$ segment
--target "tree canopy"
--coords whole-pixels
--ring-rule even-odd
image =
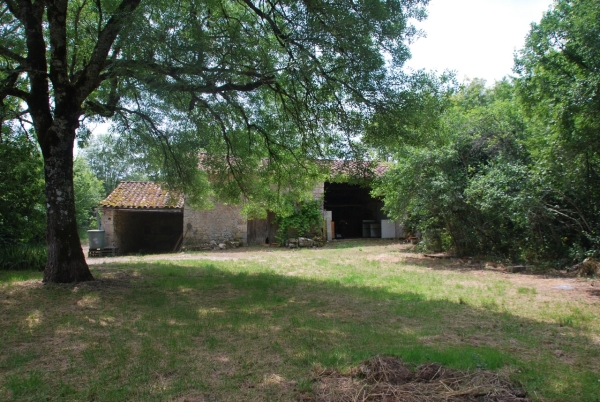
[[[398,69],[409,56],[407,44],[417,32],[409,23],[409,18],[422,19],[427,0],[352,1],[192,0],[5,0],[0,13],[0,107],[3,121],[15,128],[34,131],[43,155],[46,189],[48,260],[43,280],[53,282],[92,280],[77,238],[73,186],[73,144],[77,135],[85,136],[85,123],[110,118],[148,160],[160,167],[161,176],[190,195],[203,195],[197,189],[206,189],[205,171],[224,183],[215,194],[237,200],[243,192],[249,200],[267,194],[267,202],[277,202],[268,186],[282,188],[292,182],[298,191],[318,174],[318,167],[307,167],[306,161],[318,157],[342,157],[356,149],[357,140],[369,116],[394,92],[402,89],[406,78]],[[208,156],[201,161],[211,169],[197,170],[199,150]]]
[[[136,154],[128,145],[125,136],[112,135],[108,133],[101,133],[90,138],[85,141],[81,154],[85,159],[90,169],[97,178],[102,181],[104,198],[109,195],[116,187],[121,180],[147,180],[149,169],[146,162],[142,159],[143,155]]]
[[[600,151],[598,145],[600,129],[600,4],[597,0],[559,0],[531,29],[524,46],[516,55],[515,72],[519,75],[487,87],[482,80],[474,80],[444,91],[415,92],[426,101],[416,104],[428,106],[407,118],[401,112],[375,116],[373,134],[365,137],[377,149],[384,148],[398,163],[375,187],[374,194],[382,197],[390,214],[423,233],[422,247],[451,250],[462,255],[492,255],[526,261],[555,261],[564,264],[600,254]],[[423,125],[417,117],[423,114],[431,119]],[[377,132],[385,126],[384,133]]]
[[[559,0],[539,23],[533,24],[524,48],[517,55],[515,71],[520,74],[516,86],[535,133],[529,142],[529,148],[534,150],[536,161],[536,173],[543,178],[549,191],[544,203],[554,218],[568,233],[564,234],[565,243],[571,244],[573,255],[579,258],[600,254],[600,149],[597,145],[600,140],[600,43],[600,3],[596,0]]]

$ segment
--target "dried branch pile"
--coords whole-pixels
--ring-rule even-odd
[[[360,365],[346,374],[330,370],[326,370],[316,373],[314,395],[303,395],[298,398],[303,401],[320,402],[364,402],[368,401],[387,402],[399,401],[406,402],[444,401],[449,402],[478,401],[493,402],[524,402],[529,401],[524,391],[515,388],[507,379],[496,373],[484,370],[479,370],[472,372],[449,369],[435,363],[420,365],[415,372],[411,370],[397,358],[377,356]]]

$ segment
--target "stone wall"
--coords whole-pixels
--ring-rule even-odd
[[[313,199],[321,199],[321,201],[324,197],[325,189],[325,184],[326,183],[322,182],[318,184],[313,188]]]
[[[226,244],[228,248],[233,244],[247,244],[247,218],[241,215],[241,207],[240,206],[215,203],[214,208],[207,210],[195,210],[186,205],[184,208],[184,234],[183,247],[186,249],[203,249],[214,248],[220,244]]]
[[[104,243],[105,247],[119,247],[119,238],[115,226],[116,218],[115,216],[117,211],[113,209],[103,208],[101,210],[101,228],[105,230],[105,234]]]

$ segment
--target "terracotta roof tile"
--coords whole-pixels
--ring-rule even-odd
[[[315,161],[323,166],[330,168],[330,175],[334,177],[342,175],[354,178],[367,178],[382,177],[389,168],[391,164],[387,162],[375,161],[340,160],[327,160],[323,159]],[[215,157],[210,156],[206,153],[199,153],[199,168],[209,172],[211,161],[214,161]],[[228,162],[234,165],[238,164],[239,159],[236,157],[223,157],[216,159],[223,163],[228,158]],[[269,159],[265,157],[262,161],[262,165],[268,165]]]
[[[358,178],[367,178],[382,177],[389,168],[389,164],[384,162],[336,160],[334,161],[329,161],[331,174],[332,178],[340,175]]]
[[[159,184],[151,182],[122,181],[109,196],[100,203],[100,207],[138,209],[178,209],[183,208],[184,202],[184,198],[180,195],[161,188]]]

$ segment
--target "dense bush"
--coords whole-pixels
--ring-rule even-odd
[[[293,213],[287,216],[278,216],[277,220],[278,226],[278,239],[281,243],[285,242],[292,233],[293,232],[298,236],[309,236],[320,232],[321,226],[322,228],[323,218],[321,208],[321,200],[307,200],[296,205]]]
[[[557,0],[539,23],[533,23],[524,48],[517,55],[515,71],[518,75],[515,79],[498,82],[490,89],[482,80],[473,80],[457,88],[448,87],[444,93],[442,82],[433,82],[429,99],[421,95],[420,107],[430,122],[406,119],[406,111],[414,110],[399,101],[397,115],[382,112],[373,121],[372,127],[385,127],[366,138],[375,151],[396,161],[397,165],[375,184],[373,194],[382,197],[389,214],[414,230],[420,230],[423,235],[422,247],[439,250],[452,249],[459,254],[490,255],[533,261],[556,261],[564,264],[600,255],[600,89],[600,23],[597,0]]]
[[[373,194],[383,198],[387,212],[413,230],[419,230],[423,236],[421,247],[430,250],[451,250],[460,255],[490,255],[517,260],[566,259],[573,244],[581,244],[571,225],[565,225],[553,208],[552,200],[556,200],[556,187],[551,178],[541,168],[540,153],[534,140],[540,135],[535,126],[525,115],[512,83],[504,81],[489,89],[481,80],[474,80],[460,87],[450,98],[440,118],[440,123],[435,132],[395,147],[396,166],[375,184]]]

